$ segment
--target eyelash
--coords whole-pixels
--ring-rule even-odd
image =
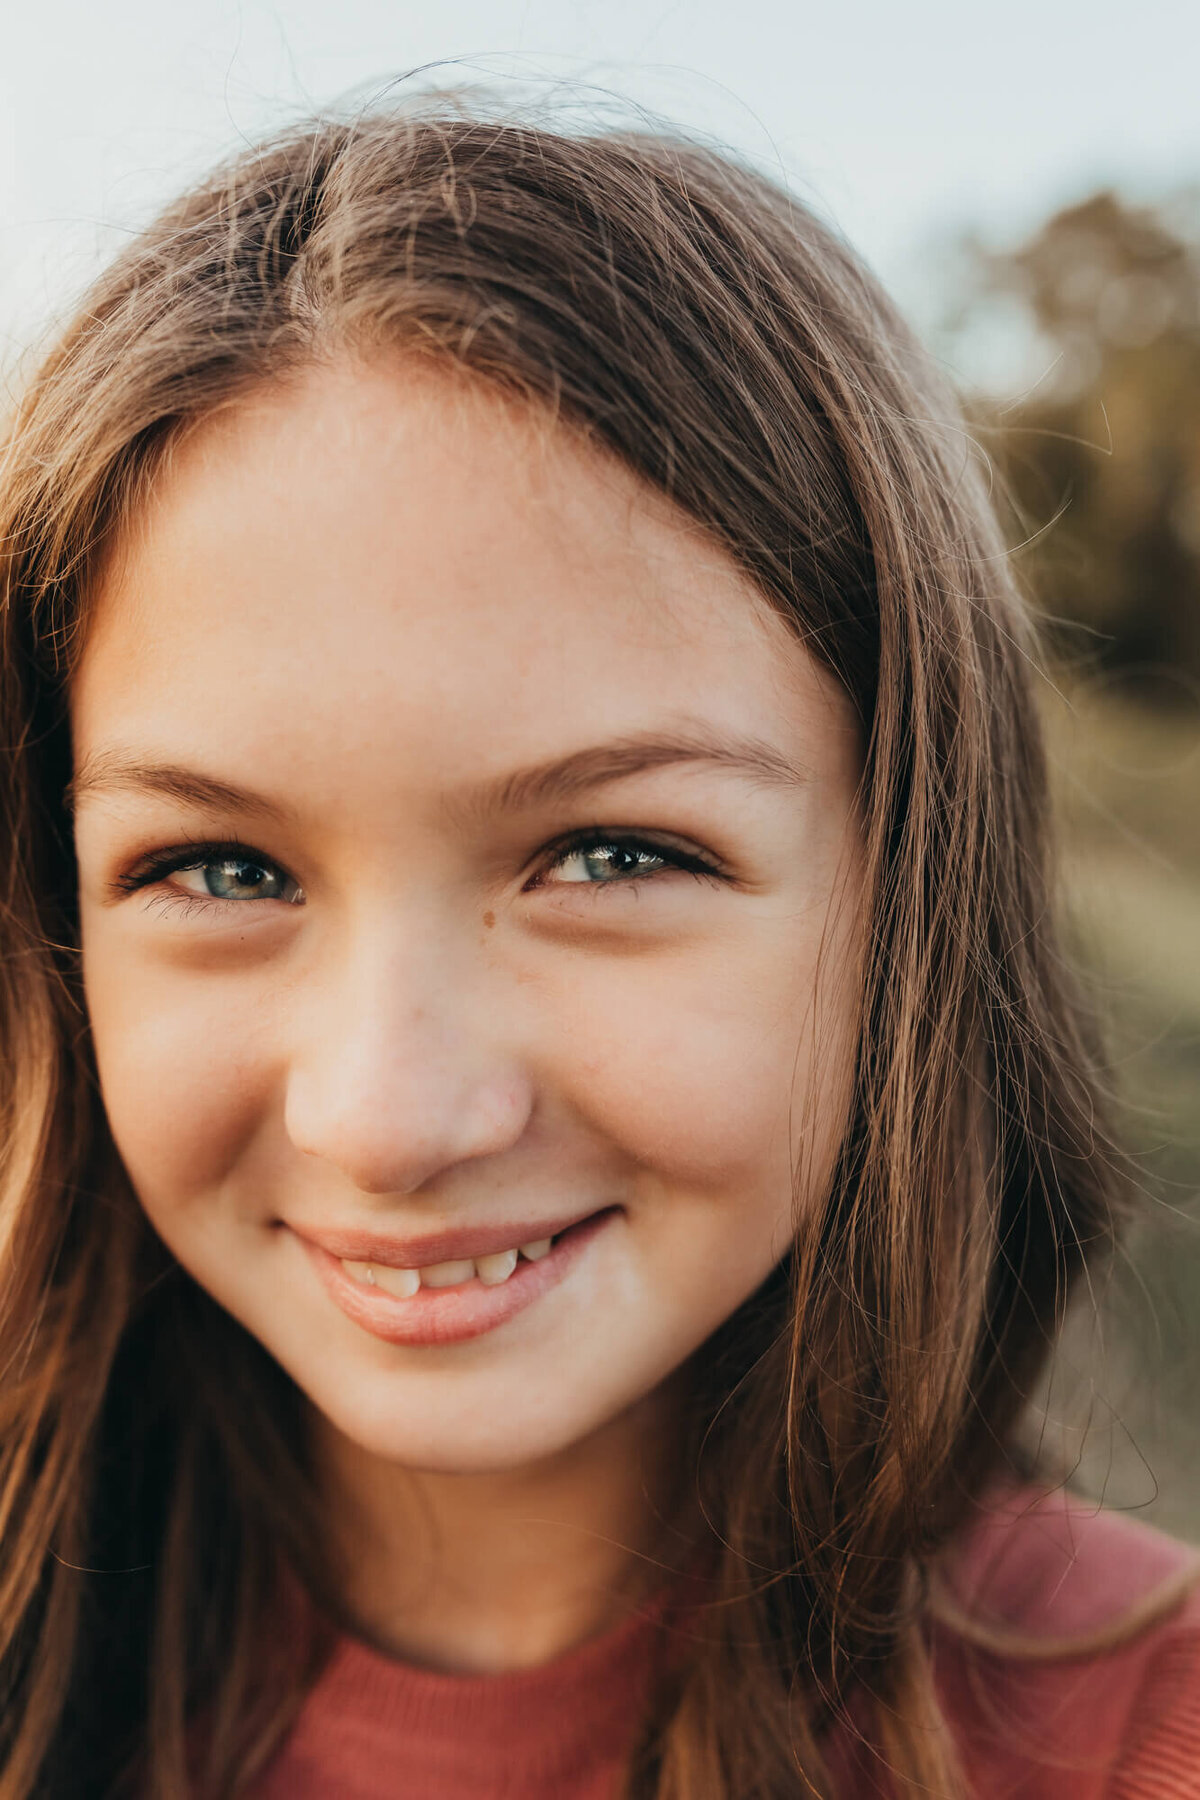
[[[175,873],[194,871],[219,860],[243,860],[270,873],[285,874],[279,866],[240,840],[189,842],[186,849],[176,848],[145,859],[138,867],[117,877],[113,885],[120,893],[129,894],[149,889]],[[660,859],[669,868],[718,881],[725,879],[716,863],[696,853],[667,845],[652,837],[593,829],[582,830],[552,846],[550,855],[533,886],[541,887],[547,874],[580,850],[603,848],[645,853]],[[215,896],[165,893],[154,897],[164,910],[182,906],[185,918],[195,910],[227,905],[245,905],[246,901],[227,901]],[[641,874],[605,881],[564,884],[595,892],[601,888],[639,886],[664,871],[649,875]]]

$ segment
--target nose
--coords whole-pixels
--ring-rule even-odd
[[[501,1153],[520,1141],[533,1107],[533,1085],[513,1046],[506,1045],[500,1023],[510,1012],[459,971],[440,977],[437,959],[410,954],[381,966],[379,958],[361,958],[356,967],[308,988],[306,1012],[288,1067],[284,1125],[295,1148],[335,1165],[361,1192],[411,1194],[458,1163]]]

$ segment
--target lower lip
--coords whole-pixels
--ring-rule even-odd
[[[338,1258],[307,1239],[300,1239],[329,1295],[352,1322],[387,1342],[413,1346],[448,1345],[476,1338],[507,1322],[561,1282],[591,1240],[617,1215],[618,1207],[593,1214],[559,1235],[546,1256],[535,1262],[520,1258],[512,1275],[503,1283],[489,1288],[476,1277],[458,1286],[439,1289],[422,1287],[413,1297],[401,1299],[353,1279]]]

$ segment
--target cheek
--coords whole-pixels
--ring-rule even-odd
[[[817,947],[792,941],[731,950],[720,962],[643,965],[576,971],[559,1013],[566,1024],[559,1067],[574,1070],[572,1100],[593,1126],[664,1184],[700,1195],[772,1195],[781,1209],[790,1203],[792,1164],[819,1179],[833,1156],[849,1104],[855,1000],[852,983],[816,982]]]
[[[131,960],[107,955],[99,944],[90,955],[85,947],[84,976],[101,1090],[112,1134],[135,1189],[152,1217],[210,1193],[244,1157],[270,1102],[273,1081],[266,1015],[256,996],[220,981],[182,982],[161,968],[143,969]]]

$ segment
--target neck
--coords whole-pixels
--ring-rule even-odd
[[[697,1537],[694,1519],[686,1530],[681,1515],[679,1402],[669,1384],[584,1439],[535,1464],[483,1473],[450,1473],[411,1469],[384,1461],[345,1438],[320,1417],[315,1422],[315,1447],[329,1518],[339,1521],[338,1539],[347,1622],[356,1633],[403,1660],[459,1673],[494,1673],[542,1664],[618,1621],[682,1565]]]

